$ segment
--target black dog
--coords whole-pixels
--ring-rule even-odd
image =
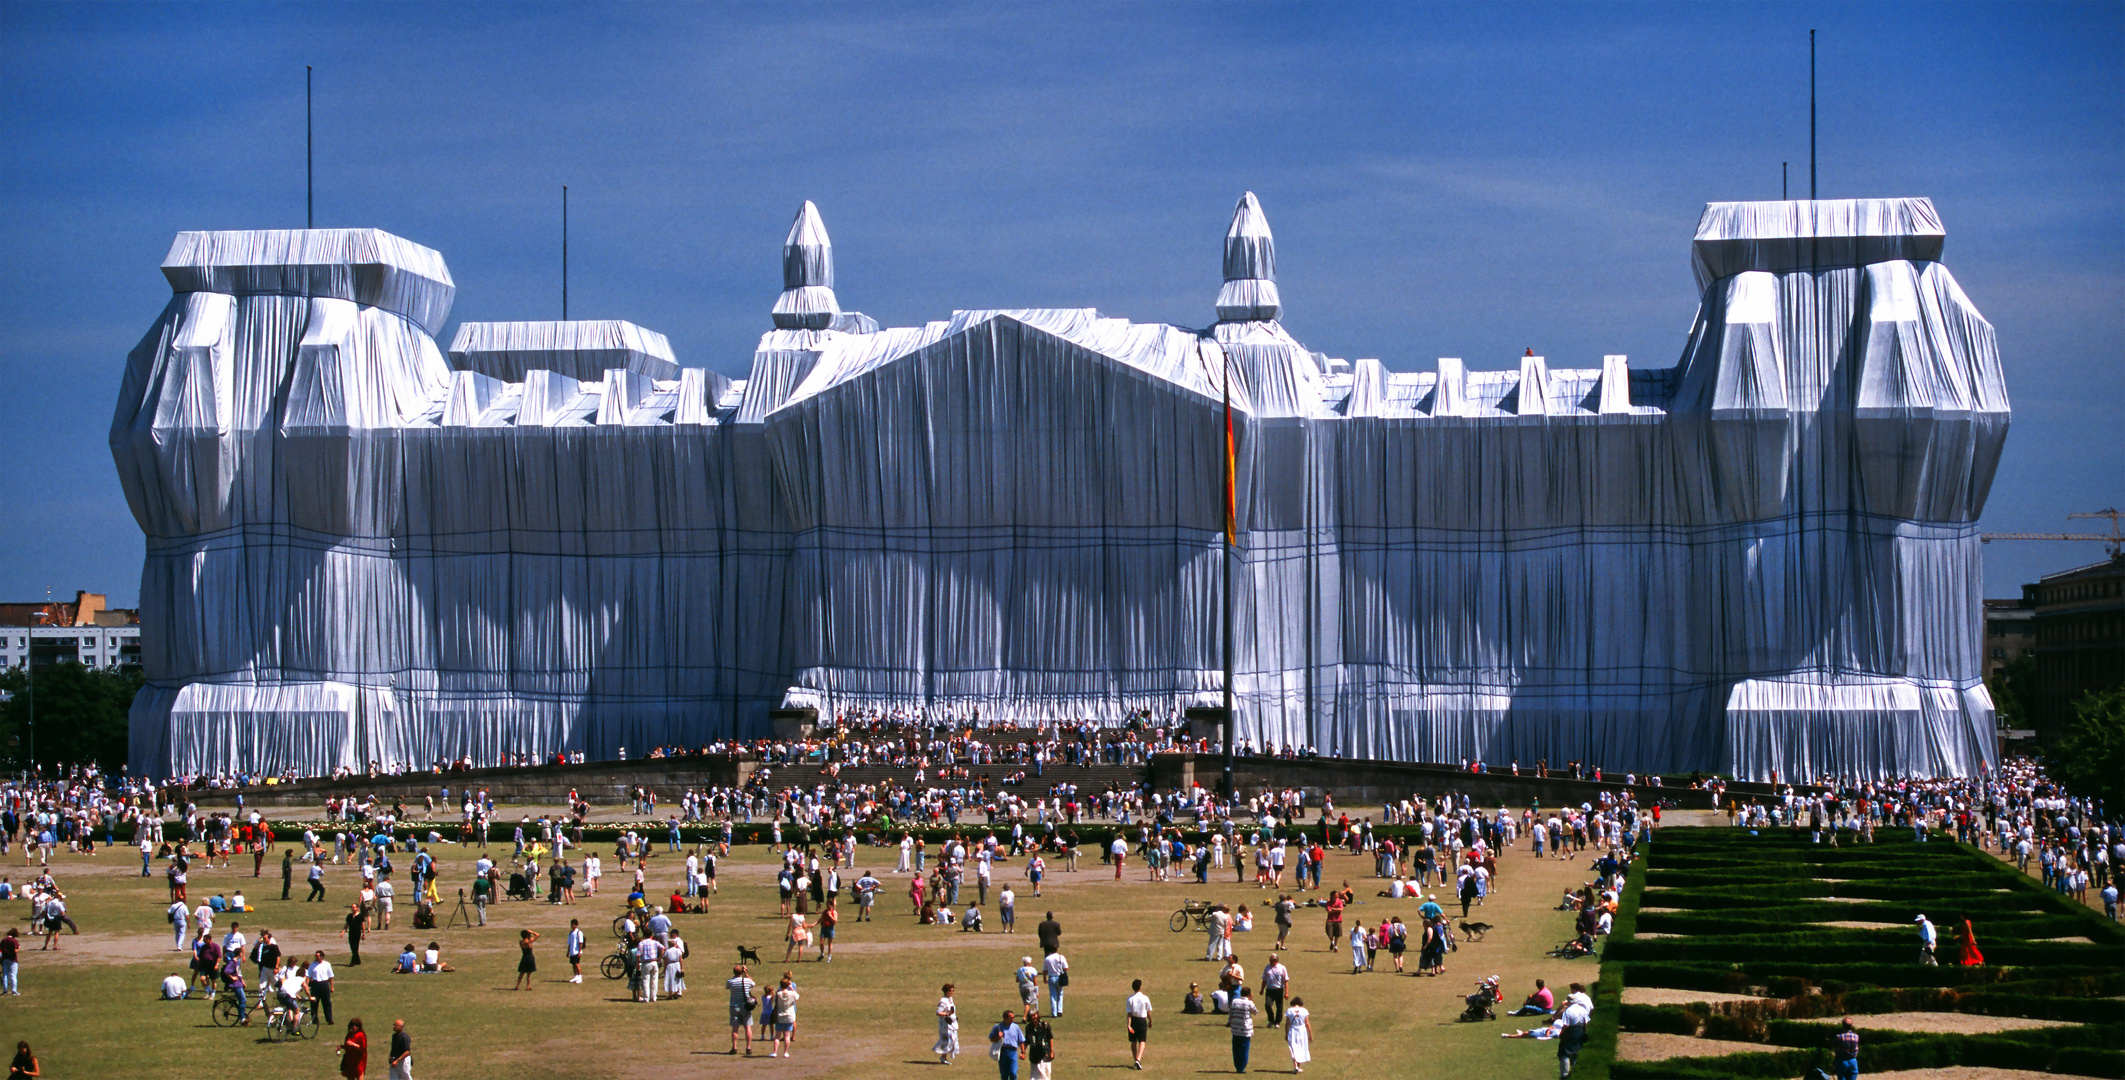
[[[1463,935],[1468,937],[1472,940],[1482,940],[1493,927],[1490,923],[1477,921],[1475,922],[1463,921],[1458,924]]]
[[[762,963],[760,955],[756,950],[740,945],[737,949],[740,963],[758,964]]]

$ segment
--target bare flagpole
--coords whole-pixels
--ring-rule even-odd
[[[314,134],[312,100],[312,91],[313,67],[306,64],[306,229],[314,229]]]
[[[1220,348],[1223,359],[1223,406],[1225,425],[1225,478],[1226,516],[1223,585],[1223,702],[1224,710],[1223,783],[1224,795],[1229,800],[1237,797],[1233,774],[1236,719],[1234,714],[1235,634],[1234,564],[1237,553],[1236,526],[1236,449],[1230,393],[1231,365],[1231,350]]]
[[[1810,201],[1817,199],[1817,176],[1816,153],[1817,129],[1816,84],[1816,30],[1810,29]]]
[[[563,322],[568,320],[568,188],[564,183],[561,189],[563,198],[562,215],[563,235],[561,268],[562,272],[562,310]]]

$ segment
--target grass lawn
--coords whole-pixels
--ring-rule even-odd
[[[571,909],[533,901],[494,904],[488,928],[414,932],[403,884],[395,930],[375,931],[354,968],[337,925],[356,886],[350,868],[327,867],[328,903],[307,903],[299,869],[292,901],[279,900],[277,852],[258,881],[242,857],[227,871],[193,865],[191,899],[245,888],[255,910],[239,917],[249,938],[269,928],[290,955],[323,948],[338,969],[335,1016],[361,1016],[372,1039],[371,1075],[381,1076],[391,1021],[403,1017],[416,1041],[415,1076],[427,1078],[755,1076],[882,1077],[992,1074],[985,1034],[1005,1008],[1019,1008],[1011,974],[1023,954],[1039,955],[1033,925],[1053,909],[1073,971],[1065,1015],[1057,1021],[1057,1077],[1100,1076],[1129,1065],[1121,1008],[1132,978],[1142,978],[1157,1010],[1146,1071],[1176,1075],[1230,1071],[1229,1037],[1220,1017],[1179,1013],[1189,981],[1215,986],[1218,965],[1203,961],[1203,935],[1169,932],[1166,921],[1184,897],[1248,905],[1260,913],[1257,930],[1234,939],[1252,985],[1275,938],[1267,893],[1213,872],[1212,885],[1146,882],[1135,858],[1121,883],[1092,855],[1071,875],[1053,866],[1041,899],[1026,892],[1021,861],[1000,866],[998,880],[1019,887],[1019,935],[998,934],[992,897],[984,935],[915,925],[888,849],[867,849],[857,862],[887,881],[875,923],[842,922],[835,963],[784,964],[770,849],[741,845],[720,867],[721,892],[706,914],[680,916],[677,925],[692,949],[685,999],[649,1005],[630,1002],[624,985],[592,974],[571,986],[561,946],[569,917],[581,918],[598,957],[610,951],[618,896],[589,897]],[[261,1030],[212,1027],[203,1001],[159,1002],[160,978],[183,970],[189,955],[173,950],[163,877],[141,878],[138,854],[122,845],[92,857],[62,853],[51,866],[83,934],[63,936],[56,954],[25,938],[20,998],[0,998],[0,1038],[29,1040],[49,1078],[327,1077],[335,1074],[336,1027],[317,1042],[267,1043]],[[1346,948],[1327,949],[1320,912],[1301,908],[1285,960],[1315,1020],[1311,1077],[1547,1077],[1555,1075],[1554,1044],[1498,1038],[1511,1021],[1460,1025],[1461,998],[1481,976],[1501,975],[1512,1006],[1543,976],[1554,986],[1596,980],[1595,962],[1546,959],[1546,949],[1569,935],[1571,914],[1553,910],[1560,895],[1588,878],[1586,861],[1534,860],[1524,842],[1501,859],[1502,890],[1472,916],[1499,928],[1450,956],[1443,978],[1394,977],[1383,948],[1378,972],[1352,977]],[[740,944],[761,949],[766,983],[792,969],[803,996],[796,1058],[729,1057],[724,981]],[[1378,899],[1369,856],[1330,855],[1326,881],[1349,880],[1363,901],[1351,914],[1370,923],[1397,913],[1414,923],[1416,902]],[[965,1054],[948,1072],[930,1055],[939,985],[958,983]],[[459,971],[438,975],[388,975],[400,947],[434,939]],[[535,989],[512,993],[518,928],[541,932]],[[438,845],[444,895],[469,882],[474,850]],[[1251,1071],[1291,1072],[1280,1032],[1256,1034]],[[652,859],[651,894],[667,895],[683,856]],[[26,924],[27,904],[9,902],[1,926]],[[0,871],[27,881],[18,852]],[[606,848],[607,882],[623,882]]]

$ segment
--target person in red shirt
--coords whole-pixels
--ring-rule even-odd
[[[368,1045],[362,1022],[357,1016],[349,1020],[345,1037],[338,1051],[340,1055],[340,1073],[344,1080],[361,1080],[365,1076],[368,1054]]]
[[[1331,892],[1326,902],[1326,931],[1329,942],[1328,951],[1335,952],[1341,944],[1344,907],[1345,903],[1341,892]]]

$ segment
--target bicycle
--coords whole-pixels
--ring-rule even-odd
[[[600,964],[600,972],[607,980],[617,980],[628,977],[634,964],[633,953],[623,949],[605,957]]]
[[[235,992],[225,985],[221,989],[217,990],[209,1001],[209,1016],[215,1027],[226,1027],[238,1025],[244,1017]]]
[[[287,1007],[277,1003],[270,1009],[266,1025],[267,1036],[270,1041],[281,1042],[291,1037],[297,1039],[316,1039],[322,1026],[317,1009],[311,1006],[307,996],[297,998],[297,1014],[292,1023]]]

